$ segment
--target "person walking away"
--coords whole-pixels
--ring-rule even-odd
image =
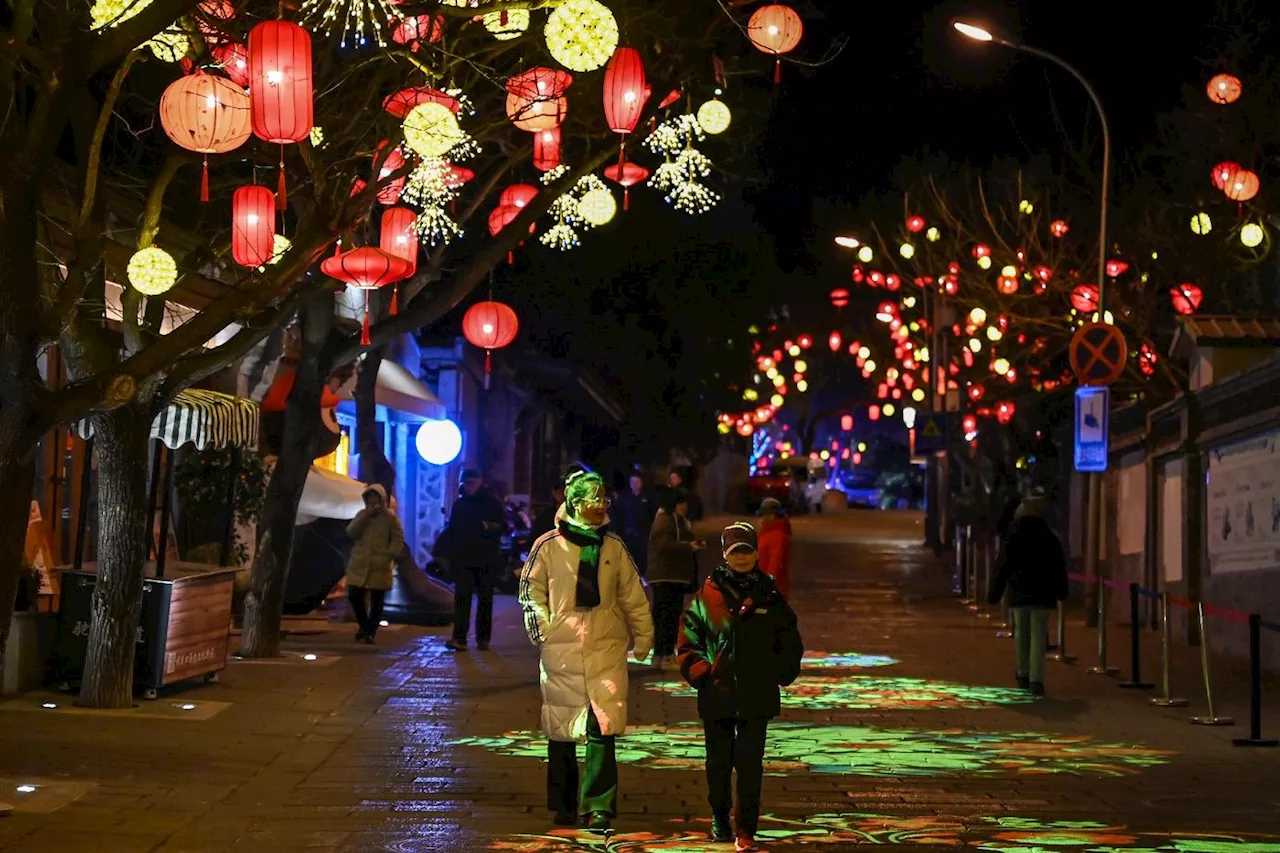
[[[385,488],[379,484],[369,484],[362,496],[365,506],[347,526],[347,534],[355,541],[348,560],[346,574],[348,597],[359,627],[355,636],[355,641],[373,644],[381,619],[386,591],[392,587],[393,576],[392,565],[399,557],[404,545],[403,528],[396,514],[389,508]]]
[[[557,826],[574,826],[584,815],[590,830],[608,832],[617,813],[618,780],[614,738],[626,729],[628,684],[627,651],[632,646],[636,660],[646,662],[653,644],[653,624],[641,579],[621,538],[604,530],[609,521],[603,479],[595,472],[577,471],[569,476],[557,529],[537,539],[522,572],[519,595],[526,631],[540,656],[541,726],[548,739],[547,804]],[[584,770],[580,785],[575,744],[586,742]]]
[[[773,498],[766,498],[761,503],[759,510],[761,520],[758,534],[759,542],[759,564],[761,569],[773,578],[780,594],[785,598],[790,599],[790,541],[793,534],[789,519],[785,514],[780,502]]]
[[[659,497],[659,508],[648,537],[648,561],[647,579],[653,592],[653,618],[655,626],[654,668],[665,670],[676,669],[675,652],[686,593],[696,590],[696,554],[705,546],[695,540],[687,517],[688,509],[687,494],[682,488],[664,490]]]
[[[628,488],[620,493],[613,509],[619,531],[642,574],[647,570],[648,539],[655,514],[653,503],[643,478],[636,474],[629,477]]]
[[[451,531],[451,561],[454,568],[455,614],[452,637],[445,645],[452,651],[466,651],[470,623],[472,598],[476,598],[475,635],[478,650],[484,651],[489,648],[492,631],[492,619],[495,576],[502,566],[501,537],[506,527],[505,511],[503,506],[484,485],[482,475],[476,469],[467,469],[462,473],[459,496],[452,506],[449,524]]]
[[[1065,600],[1068,594],[1068,577],[1065,554],[1061,541],[1044,518],[1047,507],[1043,497],[1032,496],[1025,499],[1018,507],[1002,541],[997,561],[995,577],[988,595],[989,604],[998,604],[1008,589],[1010,611],[1013,617],[1016,654],[1015,683],[1037,696],[1044,695],[1044,665],[1050,615],[1059,601]]]
[[[770,577],[759,568],[757,532],[751,525],[741,521],[725,528],[721,540],[724,562],[708,578],[682,618],[679,662],[684,679],[698,691],[698,711],[704,726],[708,799],[712,812],[712,837],[719,842],[734,839],[730,820],[732,772],[737,770],[736,850],[756,850],[754,838],[760,813],[764,755],[768,720],[780,713],[780,687],[790,685],[799,675],[804,650],[795,614]]]

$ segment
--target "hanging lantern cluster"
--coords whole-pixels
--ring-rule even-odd
[[[565,0],[549,14],[544,33],[548,51],[555,60],[572,71],[587,73],[603,67],[614,53],[619,41],[619,29],[613,13],[597,0]]]
[[[561,137],[560,126],[567,114],[568,104],[566,93],[573,81],[572,74],[538,65],[510,78],[507,82],[506,115],[515,126],[534,135],[534,166],[544,172],[554,169],[561,164],[560,149]]]
[[[554,201],[548,213],[557,221],[538,238],[543,245],[565,251],[580,246],[580,232],[588,231],[611,220],[616,212],[616,202],[604,182],[592,173],[583,176],[576,184]],[[543,184],[550,184],[567,172],[566,166],[543,175]]]
[[[646,140],[646,146],[654,153],[663,155],[666,161],[655,170],[649,181],[650,185],[665,193],[665,200],[678,210],[692,215],[707,212],[719,202],[720,196],[698,180],[710,175],[712,162],[692,145],[706,137],[695,116],[685,114],[661,123]]]
[[[489,389],[493,350],[505,347],[514,341],[519,329],[518,317],[510,307],[500,302],[492,301],[483,301],[471,306],[464,315],[462,324],[464,336],[472,345],[485,350],[485,388]]]

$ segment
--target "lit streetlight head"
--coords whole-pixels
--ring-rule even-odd
[[[961,34],[973,40],[987,42],[993,40],[993,35],[988,31],[977,26],[957,21],[953,23],[953,27]]]
[[[837,236],[835,239],[835,243],[840,246],[847,248],[857,248],[861,245],[860,241],[853,237],[845,236]]]

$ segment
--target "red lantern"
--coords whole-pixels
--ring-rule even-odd
[[[509,119],[519,128],[532,132],[558,127],[564,119],[568,107],[565,92],[574,79],[569,73],[546,67],[533,67],[507,80],[506,112]]]
[[[998,423],[1005,425],[1011,422],[1016,412],[1016,405],[1011,401],[1002,401],[996,404],[995,412]]]
[[[515,184],[505,189],[500,196],[499,206],[513,206],[518,209],[522,209],[539,194],[538,188],[528,184]]]
[[[162,125],[167,135],[181,147],[205,155],[201,188],[201,201],[208,201],[208,154],[229,152],[242,145],[250,135],[250,96],[232,82],[212,75],[198,73],[177,79],[167,87],[161,97],[159,111]]]
[[[906,225],[909,232],[913,233],[917,233],[921,231],[925,228],[926,224],[924,217],[917,215],[912,215],[907,218]]]
[[[848,305],[850,297],[849,290],[842,288],[835,288],[829,294],[832,305],[837,308],[842,308]]]
[[[473,345],[484,349],[486,353],[485,366],[485,387],[489,388],[489,378],[491,370],[491,350],[502,348],[510,344],[516,337],[519,327],[517,315],[510,307],[502,303],[493,301],[484,301],[471,306],[464,315],[462,324],[464,336]]]
[[[1114,278],[1122,275],[1129,269],[1129,263],[1120,260],[1112,259],[1106,262],[1105,266],[1106,276]]]
[[[268,262],[274,255],[275,200],[269,188],[254,185],[241,187],[234,192],[232,207],[232,257],[237,264],[251,268],[257,268]]]
[[[1070,303],[1075,310],[1084,314],[1091,315],[1098,310],[1099,294],[1098,286],[1092,284],[1081,284],[1073,288],[1070,297]]]
[[[1242,92],[1242,85],[1240,80],[1234,76],[1225,73],[1216,75],[1209,81],[1206,89],[1209,99],[1213,102],[1219,104],[1229,104],[1235,102],[1240,96]]]
[[[1240,169],[1233,174],[1223,189],[1227,197],[1238,202],[1248,201],[1257,195],[1260,185],[1259,177],[1252,171]]]
[[[1158,357],[1156,353],[1149,342],[1144,342],[1141,346],[1138,355],[1139,367],[1144,376],[1152,376],[1155,372],[1155,365],[1158,361]]]
[[[1201,288],[1191,283],[1183,283],[1170,290],[1173,307],[1178,314],[1189,315],[1195,313],[1202,303],[1203,295]]]
[[[877,405],[871,405],[868,409],[868,419],[872,421],[879,421],[881,414],[880,407]]]
[[[807,349],[813,346],[813,340],[811,336],[807,334],[801,334],[797,340],[797,344],[803,349]]]
[[[409,262],[384,250],[370,247],[361,247],[345,253],[336,254],[322,262],[321,269],[324,274],[366,292],[361,340],[361,346],[370,346],[368,291],[389,285],[407,278],[411,271]]]
[[[495,237],[516,219],[520,215],[522,208],[513,204],[504,203],[492,211],[488,219],[488,227],[491,235]],[[507,259],[509,264],[514,263],[514,253],[509,250]],[[536,227],[532,222],[528,228],[531,235],[535,233]]]
[[[841,417],[840,423],[842,431],[852,431],[854,424],[854,420],[852,414],[846,414]]]
[[[992,254],[990,248],[984,244],[976,244],[972,250],[972,254],[975,259],[979,259],[984,257],[988,257]]]
[[[475,178],[475,174],[473,170],[453,164],[449,164],[448,171],[444,177],[444,182],[446,186],[452,189],[458,189],[465,185]]]
[[[418,51],[424,42],[433,44],[439,42],[443,35],[445,21],[442,15],[416,15],[400,20],[392,35],[392,41],[406,46],[412,51]]]
[[[765,53],[778,57],[775,64],[775,84],[781,81],[780,56],[790,52],[798,45],[803,33],[803,22],[799,15],[790,7],[779,4],[771,4],[760,8],[750,17],[747,28],[747,35],[757,49]]]
[[[1016,294],[1018,291],[1018,281],[1016,277],[1008,276],[1000,276],[997,280],[998,289],[1001,294],[1008,295]]]
[[[384,251],[408,262],[410,266],[409,277],[416,273],[419,250],[419,239],[413,227],[416,220],[416,214],[411,208],[400,206],[386,208],[382,215],[379,246]],[[393,306],[392,314],[396,313]]]
[[[561,163],[560,145],[561,133],[558,127],[534,132],[534,153],[533,162],[536,169],[545,172],[557,168]]]
[[[629,187],[648,179],[650,172],[645,167],[629,162],[607,166],[603,171],[606,177],[624,187],[624,210],[629,209]]]
[[[634,131],[651,91],[646,82],[644,64],[637,49],[620,46],[609,61],[604,78],[604,110],[607,123],[612,131],[625,136]]]
[[[397,204],[407,182],[407,175],[402,175],[387,183],[390,176],[404,168],[406,161],[398,147],[389,152],[383,160],[379,171],[377,180],[381,185],[377,193],[378,202],[385,205],[392,205]],[[379,153],[388,142],[384,139],[379,145],[378,149]]]
[[[1064,237],[1069,232],[1069,226],[1067,221],[1058,219],[1060,220],[1054,220],[1050,225],[1051,234],[1055,237],[1060,238]]]
[[[286,190],[282,145],[307,139],[313,125],[313,95],[311,41],[306,31],[298,25],[282,20],[269,20],[258,24],[250,31],[248,43],[252,127],[255,135],[267,142],[281,144],[279,185],[276,195],[277,208],[284,209],[286,205]]]
[[[1242,169],[1241,164],[1231,161],[1223,161],[1215,166],[1211,173],[1211,180],[1215,188],[1225,191],[1227,184],[1236,173]]]
[[[837,352],[841,348],[842,342],[842,336],[838,331],[834,331],[829,335],[828,344],[832,352]]]
[[[220,44],[212,49],[212,54],[218,65],[234,83],[243,88],[248,88],[250,81],[248,67],[248,50],[244,45],[236,42],[229,42],[224,44]]]
[[[198,7],[201,14],[192,15],[201,34],[210,47],[215,47],[222,42],[226,28],[226,24],[234,18],[235,14],[234,6],[227,0],[204,0]]]
[[[460,111],[461,105],[457,99],[443,92],[427,87],[412,87],[396,92],[384,99],[383,107],[386,112],[397,119],[404,119],[414,107],[424,103],[438,103],[446,107],[456,114]]]

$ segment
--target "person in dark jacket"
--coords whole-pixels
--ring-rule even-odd
[[[550,504],[543,508],[533,520],[530,532],[528,537],[530,545],[544,534],[555,530],[557,526],[556,517],[558,511],[565,499],[565,490],[563,482],[558,482],[553,486],[551,494],[552,499]]]
[[[507,526],[503,504],[485,488],[481,473],[474,469],[466,469],[461,477],[460,494],[452,508],[449,521],[451,561],[455,580],[455,615],[452,638],[444,644],[452,651],[466,651],[470,622],[472,597],[476,598],[476,632],[477,649],[488,650],[492,629],[493,598],[495,577],[502,565],[501,536]]]
[[[682,618],[678,660],[683,677],[698,693],[698,710],[704,726],[708,799],[713,814],[712,835],[719,842],[733,839],[729,815],[732,803],[731,780],[733,770],[737,769],[737,851],[755,850],[754,841],[760,810],[767,721],[780,713],[780,687],[790,685],[799,675],[803,650],[796,615],[774,585],[773,579],[757,567],[757,534],[751,525],[741,521],[726,528],[721,537],[725,562],[710,575]]]
[[[688,510],[687,495],[683,489],[666,489],[658,496],[659,508],[648,535],[647,551],[648,557],[647,580],[652,590],[655,637],[654,667],[661,670],[676,669],[675,651],[685,596],[695,589],[697,570],[696,555],[705,544],[696,541],[687,516]]]
[[[1044,665],[1050,615],[1059,601],[1065,600],[1068,593],[1068,579],[1065,555],[1061,541],[1043,517],[1047,508],[1043,497],[1033,496],[1025,499],[1017,508],[1000,547],[995,576],[988,594],[988,603],[999,604],[1007,589],[1010,609],[1013,618],[1016,653],[1016,683],[1036,695],[1044,695]]]
[[[629,476],[628,487],[620,491],[612,507],[611,516],[614,520],[614,529],[622,538],[635,563],[644,572],[647,565],[648,538],[656,510],[650,491],[643,478],[637,474]]]

